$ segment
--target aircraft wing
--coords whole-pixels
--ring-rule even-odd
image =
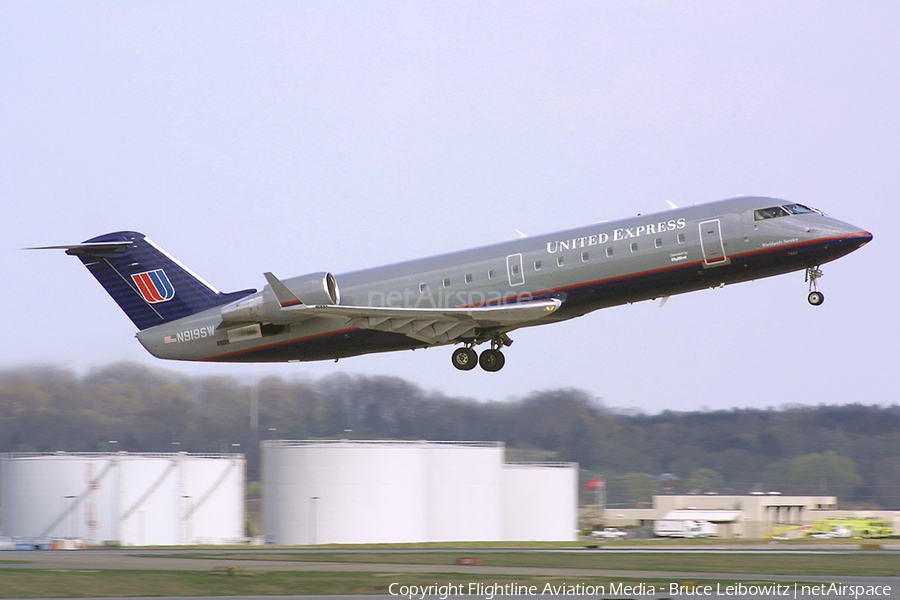
[[[511,329],[535,321],[559,308],[562,302],[554,298],[506,305],[466,308],[404,308],[344,306],[336,305],[305,307],[284,310],[293,310],[305,316],[317,316],[346,319],[347,326],[400,333],[429,344],[448,343],[461,338],[476,337],[476,329]]]
[[[402,308],[334,305],[305,305],[272,273],[264,273],[281,307],[282,313],[290,313],[290,320],[301,321],[316,317],[343,318],[347,326],[359,328],[400,333],[429,344],[449,343],[462,338],[476,337],[478,329],[512,329],[537,320],[558,309],[563,303],[555,298],[501,305],[461,308]]]

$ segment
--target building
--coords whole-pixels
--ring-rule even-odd
[[[270,441],[262,442],[263,510],[267,543],[282,545],[300,544],[512,540],[573,540],[576,536],[578,466],[574,463],[551,463],[524,465],[504,464],[504,445],[499,442],[361,441]]]
[[[863,514],[891,521],[895,532],[900,530],[900,514],[896,511],[837,511],[837,498],[833,496],[790,496],[777,493],[755,493],[747,495],[658,495],[653,497],[653,507],[646,509],[609,508],[604,511],[603,519],[605,524],[611,526],[653,526],[654,521],[678,519],[716,522],[721,537],[761,538],[787,534],[791,531],[797,531],[819,519],[853,516]]]
[[[13,453],[0,455],[0,507],[2,511],[0,530],[4,536],[39,539],[60,538],[81,539],[90,544],[117,543],[127,545],[219,544],[240,541],[244,534],[245,458],[240,454],[134,453]]]

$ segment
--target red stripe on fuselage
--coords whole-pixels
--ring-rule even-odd
[[[525,298],[532,298],[552,293],[596,285],[615,282],[669,271],[701,266],[705,263],[701,260],[688,263],[684,263],[651,269],[643,271],[638,271],[612,277],[578,283],[514,296],[462,306],[461,308],[472,308],[510,302]],[[767,248],[757,249],[741,253],[726,255],[727,260],[781,251],[785,249],[813,245],[835,241],[851,240],[858,237],[872,235],[868,232],[861,231],[851,234],[846,234],[780,245]],[[714,266],[724,261],[719,260],[711,264]]]
[[[620,281],[670,271],[703,266],[703,260],[629,273],[612,277],[578,283],[570,285],[510,297],[494,301],[490,301],[459,307],[468,308],[491,305],[501,302],[508,302],[517,300],[521,298],[532,298],[552,293]],[[733,259],[782,251],[784,249],[825,243],[832,241],[849,240],[860,236],[871,235],[867,232],[862,231],[852,234],[835,236],[800,242],[728,255],[727,259]],[[268,344],[209,357],[203,360],[210,361],[271,348],[344,333],[362,329],[355,327],[351,327],[328,332],[321,333]]]

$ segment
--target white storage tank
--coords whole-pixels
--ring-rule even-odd
[[[503,507],[504,519],[503,539],[510,541],[571,541],[577,540],[578,464],[566,462],[549,462],[545,463],[518,464],[510,463],[504,465]]]
[[[426,541],[449,541],[502,540],[502,472],[504,457],[504,448],[501,442],[485,442],[478,446],[457,442],[442,444],[432,444],[423,448],[425,456],[423,477],[426,493]]]
[[[126,545],[175,545],[204,543],[217,544],[239,541],[244,537],[245,458],[239,454],[136,453],[14,453],[0,455],[0,503],[3,535],[21,538],[80,538],[92,544],[116,542]]]
[[[262,442],[263,509],[267,544],[287,545],[453,541],[576,540],[577,463],[555,463],[548,465],[503,465],[504,449],[502,442],[356,441],[272,441]]]
[[[406,542],[502,539],[501,500],[503,445],[498,442],[313,441],[267,441],[262,443],[263,503],[267,543],[282,545],[305,544]]]

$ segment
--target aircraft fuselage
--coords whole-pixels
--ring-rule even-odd
[[[499,349],[508,330],[561,321],[603,308],[807,269],[814,275],[818,266],[850,253],[871,240],[871,233],[801,206],[773,198],[742,197],[514,240],[473,249],[332,276],[341,306],[404,309],[447,309],[494,307],[555,299],[543,317],[478,326],[454,338],[453,321],[441,322],[439,312],[432,311],[435,322],[409,317],[410,323],[403,323],[402,312],[384,325],[377,315],[353,314],[300,319],[284,310],[288,305],[270,285],[225,307],[214,307],[180,319],[144,329],[136,335],[148,351],[162,359],[249,362],[302,361],[344,358],[369,353],[460,343],[470,346],[489,340]],[[285,279],[283,285],[302,301],[310,278]],[[243,325],[240,315],[250,315]]]

